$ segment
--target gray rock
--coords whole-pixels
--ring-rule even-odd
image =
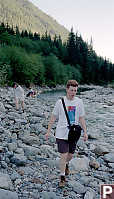
[[[7,191],[9,190],[0,189],[0,199],[18,199],[18,194],[15,192]]]
[[[56,193],[52,192],[47,192],[45,191],[41,194],[43,199],[60,199],[59,196],[56,196]]]
[[[114,163],[114,153],[111,153],[104,155],[104,160],[107,162]]]
[[[95,139],[95,140],[99,138],[97,134],[93,133],[88,133],[88,139]]]
[[[38,136],[37,137],[34,133],[33,135],[28,135],[23,137],[22,135],[21,137],[22,141],[26,144],[32,145],[35,144],[39,145],[40,142]]]
[[[14,156],[10,159],[11,163],[12,163],[18,166],[22,166],[26,165],[27,161],[27,160],[26,156],[24,156],[21,154],[14,154]]]
[[[108,163],[109,167],[113,168],[114,170],[114,163]]]
[[[15,171],[14,171],[11,176],[10,176],[12,181],[16,181],[15,180],[20,178],[20,175]]]
[[[2,102],[0,102],[0,112],[5,112],[5,108]]]
[[[22,147],[24,151],[25,155],[25,156],[29,157],[27,156],[35,156],[39,154],[41,154],[41,150],[38,148],[32,146],[24,145],[23,143]]]
[[[109,149],[103,146],[100,146],[98,144],[94,150],[95,154],[100,156],[101,154],[101,156],[106,154],[109,153]]]
[[[90,190],[92,191],[87,191],[84,197],[84,199],[96,199],[96,195],[94,190]]]
[[[34,124],[39,123],[39,118],[34,116],[30,119],[30,124]]]
[[[12,190],[13,186],[10,178],[8,174],[6,174],[0,173],[0,188],[10,190]]]
[[[14,143],[8,143],[8,147],[9,151],[14,151],[12,152],[16,151],[17,147],[17,143],[13,142]]]
[[[72,173],[76,173],[80,171],[88,171],[89,167],[89,159],[86,157],[82,158],[75,158],[71,160],[69,166],[70,164],[71,172]]]
[[[87,186],[87,184],[88,186],[90,182],[95,180],[91,177],[89,176],[83,176],[79,179],[81,183],[82,184]]]
[[[27,120],[23,119],[15,119],[16,124],[17,123],[20,123],[24,125],[27,124]]]
[[[7,168],[7,163],[5,161],[1,161],[1,167],[5,169]]]
[[[86,188],[81,184],[78,182],[74,181],[70,181],[69,183],[68,181],[68,184],[71,188],[72,186],[73,191],[79,194],[82,194],[86,192]]]

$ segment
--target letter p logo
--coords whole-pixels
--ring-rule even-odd
[[[114,185],[110,184],[104,184],[102,185],[101,186],[101,190],[100,195],[101,193],[101,198],[99,199],[113,199],[114,197]]]
[[[103,187],[103,198],[106,199],[106,197],[108,194],[112,194],[112,187],[107,185],[106,185],[104,186]]]

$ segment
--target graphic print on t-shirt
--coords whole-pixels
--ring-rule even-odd
[[[76,106],[68,106],[68,114],[70,121],[71,124],[75,123],[75,116],[76,110]]]

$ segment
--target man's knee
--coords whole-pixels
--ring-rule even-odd
[[[69,153],[62,153],[60,154],[61,158],[62,159],[66,161],[68,154]]]
[[[73,155],[72,153],[68,153],[68,158],[71,159],[72,159]]]

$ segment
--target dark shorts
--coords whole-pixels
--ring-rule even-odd
[[[68,152],[74,154],[76,147],[76,143],[71,143],[69,144],[67,140],[60,139],[56,138],[56,142],[58,147],[58,152],[61,153],[67,153]]]

